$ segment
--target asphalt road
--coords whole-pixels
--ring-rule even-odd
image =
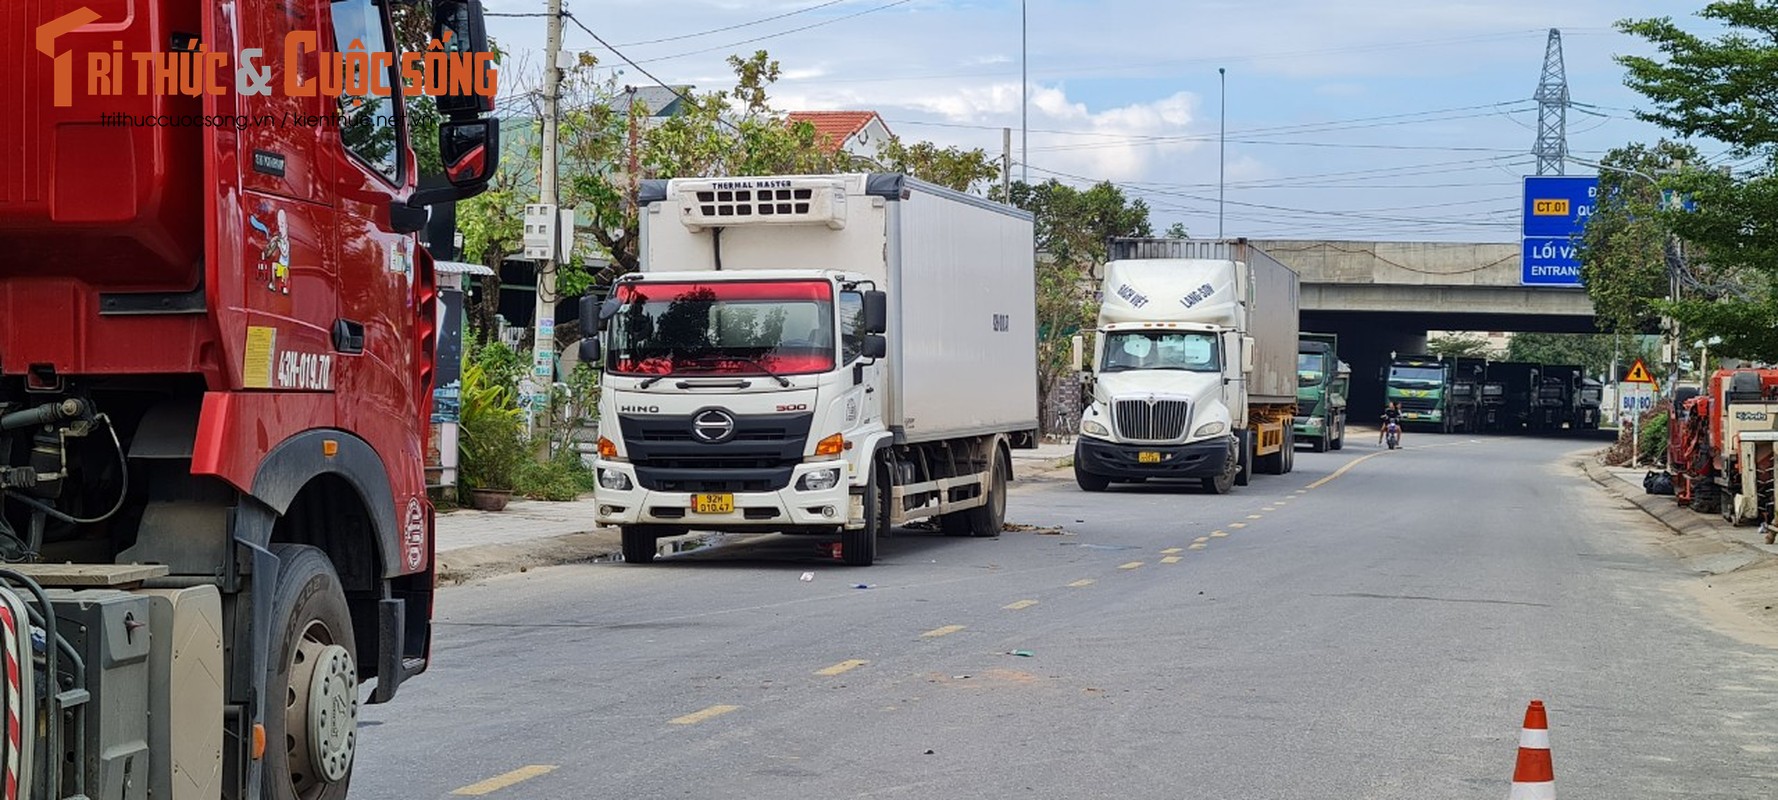
[[[1524,708],[1533,697],[1548,704],[1557,787],[1564,798],[1771,797],[1778,776],[1778,652],[1771,637],[1707,619],[1693,589],[1699,580],[1653,544],[1653,522],[1607,497],[1568,463],[1585,442],[1407,435],[1405,451],[1383,452],[1360,440],[1341,453],[1299,453],[1293,475],[1260,477],[1228,497],[1145,484],[1088,496],[1061,478],[1020,485],[1008,509],[1011,522],[1061,529],[978,540],[909,532],[883,544],[878,566],[846,569],[818,556],[813,540],[777,537],[681,554],[656,565],[580,564],[497,578],[441,592],[434,666],[386,706],[365,707],[353,797],[632,798],[1502,798],[1508,792]]]

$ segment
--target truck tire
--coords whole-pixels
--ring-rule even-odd
[[[622,552],[626,563],[643,564],[652,563],[658,555],[657,548],[659,533],[651,527],[639,525],[621,526]]]
[[[1235,433],[1238,443],[1239,467],[1234,476],[1234,486],[1245,486],[1249,485],[1254,465],[1254,446],[1251,430],[1244,429]]]
[[[1319,437],[1309,441],[1311,452],[1324,452],[1330,449],[1331,445],[1331,434],[1329,430],[1325,428]]]
[[[1094,493],[1106,491],[1110,483],[1109,478],[1085,471],[1077,462],[1074,466],[1073,470],[1076,482],[1081,490]]]
[[[1275,475],[1281,475],[1286,473],[1286,461],[1293,431],[1287,429],[1284,434],[1279,448],[1276,452],[1256,458],[1254,467],[1260,474]]]
[[[1294,468],[1295,445],[1294,432],[1291,428],[1286,428],[1284,434],[1284,444],[1281,452],[1282,466],[1280,474],[1289,474]]]
[[[1011,468],[1005,457],[996,449],[993,466],[989,480],[989,489],[985,504],[968,510],[964,513],[969,524],[971,535],[978,538],[990,538],[999,536],[1003,527],[1005,512],[1007,483]]]
[[[1333,451],[1338,451],[1343,449],[1346,427],[1343,419],[1338,426],[1337,433],[1331,440],[1329,444],[1329,449]]]
[[[874,562],[878,537],[888,529],[890,488],[888,484],[888,471],[880,459],[873,458],[863,500],[865,519],[864,527],[856,530],[844,529],[840,533],[842,562],[849,566],[871,566]]]
[[[356,640],[344,591],[330,559],[318,547],[274,542],[269,549],[281,562],[275,585],[259,589],[272,591],[272,615],[269,622],[271,652],[267,664],[264,723],[266,736],[261,796],[267,800],[338,800],[346,797],[355,755],[358,701]]]

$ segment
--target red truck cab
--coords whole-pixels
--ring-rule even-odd
[[[214,584],[221,594],[225,645],[223,797],[343,797],[356,738],[349,719],[317,724],[323,693],[349,692],[355,719],[358,680],[375,680],[370,702],[383,702],[428,663],[433,587],[433,515],[423,469],[436,337],[434,263],[417,239],[432,206],[483,192],[496,166],[498,139],[480,0],[432,0],[432,60],[400,54],[388,0],[74,0],[4,4],[0,28],[13,37],[0,72],[0,318],[0,558],[21,562],[163,565],[145,587]],[[436,95],[443,174],[421,185],[406,96],[422,90],[405,68],[478,65],[477,76]],[[369,78],[393,88],[386,96],[350,93]]]

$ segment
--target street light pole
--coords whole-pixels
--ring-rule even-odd
[[[1226,166],[1226,68],[1218,68],[1221,99],[1221,109],[1219,113],[1219,190],[1218,213],[1218,239],[1224,238],[1224,209]]]
[[[1021,0],[1021,169],[1022,173],[1021,182],[1029,187],[1028,110],[1028,26],[1025,0]]]

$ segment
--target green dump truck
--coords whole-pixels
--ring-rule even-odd
[[[1298,366],[1297,412],[1294,418],[1294,441],[1308,443],[1313,451],[1339,450],[1343,447],[1347,418],[1347,401],[1350,378],[1350,367],[1338,358],[1337,336],[1333,334],[1301,333],[1299,337]]]

